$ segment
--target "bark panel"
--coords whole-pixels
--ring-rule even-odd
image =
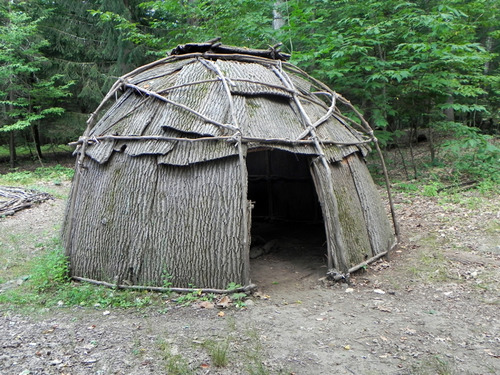
[[[155,157],[131,157],[115,152],[109,162],[101,166],[90,159],[82,173],[78,193],[75,198],[75,219],[71,228],[66,220],[65,231],[70,231],[71,241],[65,245],[70,259],[72,275],[110,282],[129,282],[142,285],[162,285],[162,275],[167,273],[173,277],[171,281],[175,286],[182,287],[194,286],[199,287],[225,288],[231,282],[248,284],[248,261],[245,257],[247,250],[241,245],[243,212],[241,194],[238,159],[234,157],[186,167],[158,165]]]
[[[332,178],[331,169],[325,169],[319,158],[315,158],[311,166],[311,171],[323,213],[329,258],[328,263],[329,268],[334,268],[342,273],[346,273],[349,268],[347,261],[347,255],[345,251],[345,247],[344,236],[342,232],[342,227],[339,223],[339,216],[337,198],[334,191],[330,187],[332,184],[327,180]]]
[[[356,193],[356,187],[354,183],[352,174],[346,161],[332,163],[330,167],[333,180],[334,191],[337,199],[340,223],[345,241],[347,255],[346,256],[350,268],[372,257],[372,252],[368,233],[359,197]],[[360,157],[355,155],[352,157]]]
[[[354,155],[346,159],[352,174],[363,212],[365,220],[365,227],[367,228],[372,249],[372,255],[376,255],[382,252],[389,250],[395,242],[393,231],[385,209],[379,194],[364,161],[359,157]]]

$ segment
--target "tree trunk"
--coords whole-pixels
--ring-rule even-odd
[[[10,168],[15,168],[16,163],[17,159],[15,144],[15,132],[13,131],[12,130],[9,134],[9,144],[10,164]]]
[[[41,149],[41,145],[40,138],[39,129],[38,125],[33,125],[32,128],[33,142],[34,140],[37,156],[40,162],[42,161],[43,157]]]
[[[453,108],[448,108],[444,110],[444,111],[446,118],[447,121],[454,122],[455,120],[455,116]],[[454,103],[454,99],[452,95],[450,95],[447,100],[447,104],[452,104]]]
[[[279,9],[283,4],[283,0],[276,0],[273,6],[273,21],[272,26],[274,30],[278,30],[282,28],[285,24],[285,22],[284,18]]]
[[[10,168],[15,168],[17,156],[16,154],[15,143],[15,132],[16,131],[12,130],[9,135],[9,144],[10,164]],[[14,92],[10,90],[9,94],[9,98],[10,102],[9,107],[9,112],[12,112],[13,108],[12,102],[14,101]]]

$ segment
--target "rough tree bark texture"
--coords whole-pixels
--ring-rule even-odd
[[[346,159],[340,162],[332,163],[330,168],[333,180],[334,188],[338,203],[340,224],[342,226],[346,249],[346,257],[350,268],[373,256],[367,229],[367,225],[364,219],[363,211],[357,191],[355,183]],[[349,159],[356,158],[360,158],[359,154],[354,154],[347,157]]]
[[[330,175],[333,180],[334,195],[338,209],[338,223],[332,215],[332,198],[328,195],[326,179],[330,177],[317,163],[313,163],[312,173],[314,178],[319,198],[322,206],[329,252],[332,256],[333,267],[342,272],[378,254],[391,248],[395,240],[385,209],[374,183],[364,162],[359,154],[353,154],[340,162],[330,163]],[[343,241],[344,253],[339,252],[333,237],[335,233],[333,227],[340,224],[341,241]]]
[[[345,160],[347,160],[353,179],[365,221],[365,227],[367,228],[373,256],[392,248],[395,243],[394,232],[388,219],[388,215],[376,187],[365,163],[360,157],[350,157]]]
[[[73,222],[66,217],[63,236],[73,275],[104,281],[161,286],[165,275],[170,275],[174,286],[183,287],[194,286],[199,287],[226,288],[230,281],[245,285],[249,282],[248,249],[244,249],[241,241],[244,215],[242,209],[240,172],[237,158],[229,158],[183,167],[158,165],[155,156],[132,157],[115,152],[108,163],[100,165],[92,160],[85,160],[90,167],[83,169],[75,201],[74,214],[79,218]]]

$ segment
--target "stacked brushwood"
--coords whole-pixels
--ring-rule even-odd
[[[50,194],[30,189],[26,189],[17,187],[12,187],[0,186],[0,216],[6,216],[11,215],[20,210],[31,207],[34,203],[38,203],[53,198]]]

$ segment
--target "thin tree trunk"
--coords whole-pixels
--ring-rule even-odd
[[[398,152],[400,155],[403,166],[403,169],[405,173],[406,179],[409,180],[409,174],[405,159],[405,157],[401,149],[397,143],[396,144],[396,148]]]
[[[431,160],[431,163],[434,163],[436,158],[436,150],[433,138],[433,130],[430,126],[428,129],[429,144]]]
[[[282,28],[285,24],[285,21],[283,16],[279,8],[284,4],[283,0],[276,0],[273,6],[273,21],[272,26],[274,30],[278,30]]]
[[[10,166],[11,168],[15,168],[17,158],[15,146],[15,132],[14,130],[10,132],[9,137],[9,146],[10,162]],[[9,98],[10,102],[9,107],[9,111],[12,112],[13,108],[13,107],[12,103],[14,99],[14,95],[13,91],[9,91]]]
[[[15,146],[15,132],[13,131],[12,130],[9,134],[9,144],[10,164],[10,168],[15,168],[16,163],[17,159],[16,151]]]
[[[35,144],[35,146],[37,157],[42,165],[43,167],[43,165],[42,161],[43,157],[41,149],[40,138],[39,129],[38,125],[33,125],[32,128],[32,132],[33,140]]]
[[[416,133],[416,127],[417,125],[413,124],[410,129],[409,142],[409,148],[412,166],[413,166],[414,178],[415,179],[417,179],[418,175],[417,170],[416,163],[414,155],[413,146],[413,138],[415,137]]]
[[[456,121],[455,120],[455,116],[453,108],[450,107],[450,108],[445,109],[444,112],[446,116],[446,120],[452,122]],[[452,104],[454,103],[454,99],[452,95],[448,95],[450,96],[447,99],[447,104]]]

